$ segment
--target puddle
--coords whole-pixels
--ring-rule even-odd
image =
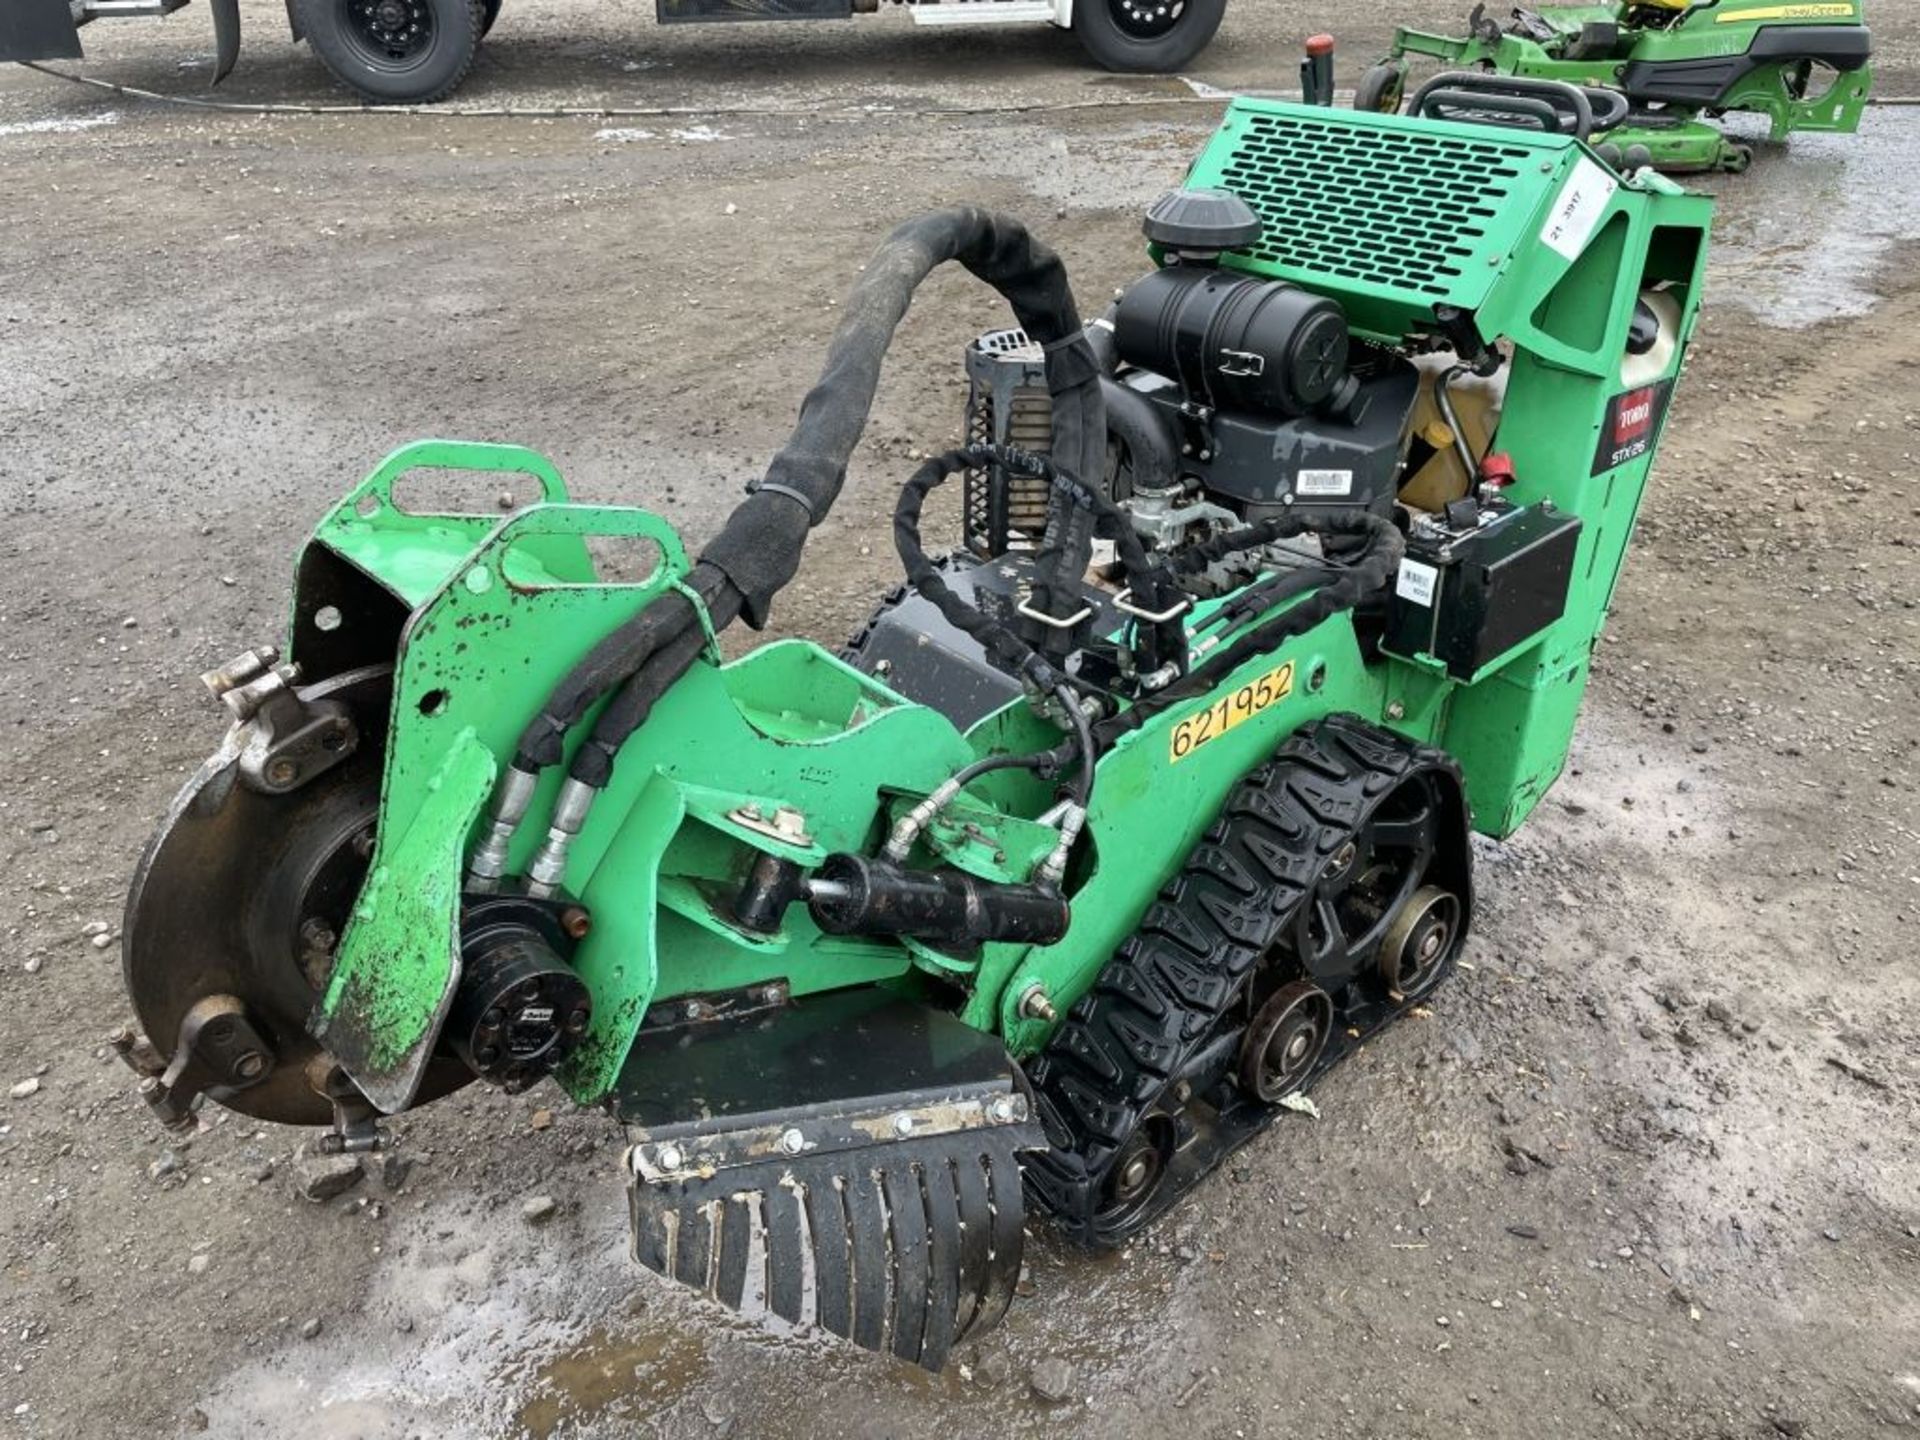
[[[523,1225],[515,1212],[473,1200],[441,1201],[397,1222],[360,1312],[332,1317],[318,1339],[289,1338],[272,1353],[235,1373],[199,1403],[212,1435],[298,1434],[320,1440],[451,1440],[480,1434],[551,1433],[566,1413],[556,1404],[537,1415],[517,1416],[536,1389],[537,1367],[627,1311],[635,1288],[626,1257],[626,1221],[617,1180],[596,1179],[579,1190],[579,1222],[536,1228]],[[650,1364],[668,1366],[670,1330]],[[644,1357],[638,1357],[619,1379],[633,1387]]]
[[[1134,1383],[1133,1365],[1159,1347],[1183,1291],[1167,1253],[1184,1223],[1124,1255],[1090,1258],[1037,1224],[1029,1234],[1027,1282],[1004,1327],[965,1345],[939,1376],[855,1349],[821,1332],[748,1320],[639,1270],[629,1256],[619,1180],[566,1167],[548,1181],[578,1200],[570,1217],[540,1228],[522,1225],[514,1208],[468,1198],[434,1200],[396,1223],[361,1306],[329,1316],[318,1338],[287,1336],[202,1397],[195,1409],[213,1435],[301,1435],[314,1440],[461,1440],[482,1435],[574,1440],[647,1435],[669,1440],[730,1434],[765,1440],[871,1440],[897,1436],[906,1418],[926,1432],[1062,1436],[1063,1411],[1034,1403],[1024,1379],[1043,1355],[1071,1363],[1081,1399],[1102,1405]],[[973,1370],[990,1353],[999,1369],[990,1381]]]
[[[1205,137],[1219,121],[1217,115],[1195,105],[1190,119],[1164,123],[1144,123],[1115,129],[1093,137],[1058,132],[1041,138],[1026,130],[990,130],[984,133],[993,138],[973,156],[983,174],[1015,178],[1034,194],[1055,205],[1077,209],[1113,209],[1139,215],[1156,198],[1181,181]]]
[[[712,1368],[705,1346],[695,1334],[668,1330],[648,1330],[635,1334],[610,1327],[594,1330],[583,1342],[538,1365],[534,1379],[535,1396],[519,1412],[520,1425],[537,1440],[547,1440],[562,1430],[597,1421],[627,1418],[665,1408],[700,1387]]]
[[[1719,196],[1710,258],[1708,302],[1740,305],[1768,325],[1796,330],[1830,319],[1864,314],[1876,305],[1875,275],[1895,243],[1920,237],[1920,187],[1912,182],[1913,157],[1920,152],[1920,110],[1871,108],[1856,135],[1796,134],[1784,145],[1757,143],[1752,167],[1743,175],[1690,182]],[[1751,130],[1743,116],[1729,123],[1728,130],[1750,137]]]
[[[667,138],[680,143],[707,143],[727,141],[738,138],[710,126],[702,124],[689,127],[672,129],[667,132]],[[593,138],[598,141],[613,143],[634,143],[661,138],[658,132],[638,127],[606,127],[596,131]]]
[[[33,134],[69,134],[117,124],[120,118],[118,111],[108,111],[96,115],[70,118],[53,118],[0,124],[0,138]]]

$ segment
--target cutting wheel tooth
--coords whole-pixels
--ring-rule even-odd
[[[715,1285],[715,1294],[720,1303],[734,1310],[740,1310],[744,1304],[745,1286],[753,1240],[754,1222],[753,1207],[747,1199],[735,1195],[721,1202]]]
[[[844,1192],[853,1252],[854,1308],[852,1338],[856,1344],[871,1350],[881,1350],[885,1340],[889,1286],[889,1261],[886,1237],[886,1221],[876,1178],[868,1172],[851,1178]]]
[[[987,1176],[981,1157],[971,1156],[961,1158],[952,1169],[958,1210],[963,1222],[957,1263],[955,1341],[963,1340],[971,1333],[985,1306],[985,1292],[989,1279],[989,1260],[991,1244],[990,1202]]]
[[[848,1232],[848,1222],[839,1187],[829,1178],[806,1186],[805,1207],[813,1251],[817,1318],[821,1327],[846,1338],[853,1336],[851,1279],[852,1253]]]
[[[926,1322],[928,1271],[925,1252],[928,1241],[925,1206],[912,1165],[904,1162],[884,1173],[883,1181],[891,1228],[895,1288],[891,1349],[898,1358],[917,1362],[920,1358]]]
[[[704,1292],[708,1287],[712,1246],[710,1207],[705,1203],[682,1204],[679,1209],[674,1248],[674,1277],[682,1283]]]
[[[775,1315],[794,1323],[801,1321],[804,1295],[804,1237],[802,1229],[799,1197],[790,1185],[776,1182],[764,1191],[768,1280],[768,1307]]]
[[[928,1292],[925,1327],[918,1363],[934,1372],[943,1367],[955,1338],[962,1234],[961,1218],[955,1195],[952,1163],[939,1157],[922,1168],[922,1192],[926,1208]]]

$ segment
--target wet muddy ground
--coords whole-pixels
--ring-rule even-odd
[[[513,0],[463,102],[708,105],[704,115],[576,120],[216,116],[100,99],[36,75],[0,75],[0,775],[0,1080],[29,1092],[0,1103],[0,1433],[32,1437],[194,1434],[333,1437],[1018,1435],[1855,1437],[1920,1431],[1920,986],[1908,937],[1920,915],[1920,490],[1920,290],[1912,285],[1920,113],[1876,110],[1860,137],[1805,138],[1725,181],[1707,307],[1567,778],[1518,838],[1479,849],[1480,918],[1458,982],[1322,1086],[1320,1120],[1291,1116],[1131,1250],[1089,1260],[1035,1227],[1028,1278],[1008,1324],[938,1379],[818,1341],[727,1322],[629,1266],[614,1128],[545,1088],[515,1100],[471,1091],[395,1124],[412,1169],[315,1204],[293,1192],[297,1133],[221,1115],[187,1144],[160,1135],[99,1039],[123,1015],[113,927],[146,830],[221,729],[193,676],[279,628],[292,551],[321,509],[397,442],[429,433],[518,440],[551,453],[583,497],[646,503],[702,538],[783,437],[860,259],[897,218],[960,197],[1025,215],[1065,254],[1086,299],[1139,273],[1138,210],[1179,175],[1216,113],[1188,87],[1094,76],[1060,35],[915,31],[897,14],[842,29],[662,31],[618,7]],[[910,456],[955,438],[965,338],[1000,321],[989,296],[951,275],[924,290],[903,331],[846,493],[776,615],[780,627],[837,640],[895,572],[884,521]],[[207,47],[196,6],[163,26],[94,27],[90,72],[162,90],[195,90]],[[1329,17],[1238,7],[1194,78],[1222,88],[1285,84],[1297,33]],[[327,82],[258,4],[234,97],[328,100]],[[1350,56],[1380,45],[1392,18],[1448,20],[1452,5],[1367,5],[1340,17]],[[1886,91],[1920,94],[1914,24],[1877,17]],[[1042,1361],[1066,1362],[1066,1399],[1043,1402],[1028,1382]]]

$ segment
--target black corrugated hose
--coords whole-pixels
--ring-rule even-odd
[[[743,614],[756,629],[764,625],[773,597],[795,574],[808,531],[825,517],[842,487],[849,459],[868,419],[884,355],[917,287],[938,265],[955,260],[1006,297],[1020,326],[1043,348],[1052,407],[1054,452],[1074,472],[1098,474],[1105,458],[1106,430],[1098,367],[1086,342],[1063,263],[1012,218],[971,206],[933,212],[900,225],[877,250],[844,305],[822,374],[803,402],[796,428],[765,474],[702,553],[687,582],[702,597],[716,630]],[[600,697],[622,684],[572,765],[573,777],[596,787],[604,785],[619,747],[698,654],[703,633],[692,604],[669,593],[596,645],[554,692],[521,737],[515,765],[531,771],[558,762],[565,735]]]

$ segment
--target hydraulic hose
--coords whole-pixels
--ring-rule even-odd
[[[842,486],[848,461],[868,418],[883,357],[918,285],[939,265],[953,259],[998,290],[1009,302],[1022,329],[1042,347],[1053,412],[1052,444],[1061,464],[1076,473],[1100,473],[1107,433],[1097,371],[1061,261],[1013,219],[971,206],[931,213],[899,226],[877,251],[845,304],[822,375],[805,400],[793,435],[750,495],[703,554],[741,589],[749,623],[762,625],[772,597],[794,574],[807,528],[824,518]]]
[[[1230,628],[1253,614],[1269,609],[1283,601],[1327,583],[1335,577],[1343,567],[1338,563],[1321,561],[1282,571],[1255,582],[1221,605],[1193,628],[1193,635],[1198,636],[1223,627]]]
[[[1132,591],[1132,606],[1149,614],[1160,614],[1184,600],[1168,572],[1153,562],[1127,514],[1100,488],[1089,486],[1045,456],[1006,447],[974,446],[972,453],[983,454],[1009,469],[1022,470],[1048,479],[1056,494],[1067,499],[1072,513],[1082,513],[1101,522],[1104,530],[1112,535],[1122,570]],[[1178,615],[1150,624],[1147,666],[1155,669],[1169,657],[1185,662],[1186,638]],[[1085,570],[1085,557],[1075,577],[1074,603],[1078,603],[1078,574]],[[1062,508],[1055,504],[1049,513],[1058,513]]]
[[[565,736],[595,703],[628,677],[636,675],[655,653],[690,635],[705,635],[691,603],[679,592],[671,592],[658,597],[629,622],[603,636],[572,669],[521,733],[514,768],[535,772],[560,760]],[[743,598],[721,570],[702,561],[689,573],[686,583],[704,602],[716,629],[738,613]],[[699,647],[687,652],[688,664]]]
[[[826,517],[844,482],[847,466],[867,422],[885,353],[918,285],[940,264],[955,260],[1006,297],[1020,326],[1043,347],[1053,418],[1054,449],[1076,473],[1097,473],[1104,456],[1107,431],[1098,374],[1061,260],[1015,220],[977,207],[958,207],[925,215],[900,225],[877,250],[845,303],[821,376],[804,400],[791,437],[703,552],[689,579],[717,630],[742,614],[755,629],[764,626],[774,596],[795,575],[808,531]],[[661,597],[627,625],[604,638],[563,681],[523,734],[515,766],[532,770],[558,761],[564,736],[597,700],[632,677],[574,766],[575,777],[598,788],[611,772],[612,757],[673,681],[692,663],[700,648],[688,636],[703,633],[692,605],[678,594]]]
[[[1181,679],[1092,727],[1097,745],[1103,750],[1167,709],[1212,689],[1248,659],[1264,654],[1384,589],[1396,572],[1405,549],[1405,539],[1390,521],[1359,510],[1311,517],[1288,514],[1184,547],[1168,558],[1169,568],[1178,573],[1194,573],[1227,556],[1309,531],[1324,535],[1359,537],[1364,541],[1363,549],[1341,568],[1328,571],[1326,582],[1301,601],[1225,645]]]
[[[904,862],[921,832],[969,785],[984,775],[1011,768],[1022,768],[1050,778],[1074,755],[1073,747],[1069,743],[1053,750],[1024,754],[1005,753],[990,755],[974,761],[952,775],[910,811],[896,824],[882,853],[883,857],[895,863]]]
[[[646,721],[656,703],[690,666],[706,643],[705,629],[697,624],[686,629],[653,654],[623,684],[596,721],[593,732],[576,753],[569,771],[571,777],[597,789],[608,783],[620,744]],[[712,612],[716,628],[722,623],[717,612]]]
[[[951,476],[969,467],[975,457],[967,450],[955,449],[933,457],[922,463],[903,485],[896,505],[893,527],[895,545],[910,588],[932,603],[949,622],[980,644],[990,664],[1044,691],[1051,691],[1061,678],[1044,657],[1012,630],[965,601],[948,586],[922,545],[919,526],[925,496]]]
[[[1025,639],[954,594],[926,553],[919,532],[920,519],[926,495],[952,475],[975,465],[993,464],[1047,479],[1055,493],[1052,516],[1068,508],[1112,522],[1117,528],[1116,547],[1124,573],[1140,607],[1156,613],[1165,607],[1163,597],[1174,590],[1168,575],[1152,563],[1136,531],[1108,496],[1086,485],[1048,457],[1005,446],[973,445],[928,458],[903,485],[894,517],[894,541],[911,587],[936,606],[948,621],[980,643],[991,664],[1048,692],[1059,683],[1058,672]]]

